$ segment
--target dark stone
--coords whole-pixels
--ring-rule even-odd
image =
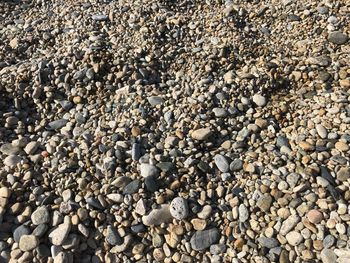
[[[212,229],[201,231],[196,231],[196,232],[192,237],[190,241],[191,246],[193,250],[199,251],[203,250],[209,247],[213,244],[219,241],[220,237],[220,234],[217,228],[212,228]]]
[[[158,190],[159,189],[159,185],[157,179],[153,176],[149,176],[145,178],[145,185],[147,190],[151,192],[154,192]]]
[[[274,238],[261,237],[257,239],[260,245],[260,246],[265,247],[270,249],[276,247],[280,245],[278,241]]]
[[[138,192],[139,189],[141,184],[140,181],[141,180],[134,180],[124,187],[123,192],[123,194],[133,194],[137,192]]]
[[[22,225],[18,227],[14,230],[13,237],[16,243],[19,243],[19,241],[21,237],[21,236],[25,235],[29,235],[30,233],[31,232],[29,227],[24,225]]]
[[[320,167],[321,177],[322,177],[327,180],[327,181],[333,185],[337,185],[336,184],[335,180],[326,167],[322,166]]]

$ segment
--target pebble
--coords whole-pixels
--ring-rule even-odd
[[[295,231],[292,231],[290,232],[286,235],[286,239],[290,245],[295,246],[299,245],[303,240],[303,238],[301,234],[299,232]]]
[[[39,241],[37,237],[33,235],[22,235],[19,242],[19,246],[20,250],[26,252],[26,251],[30,251],[34,249],[39,245]]]
[[[255,94],[252,99],[253,99],[253,101],[257,106],[262,107],[266,105],[267,101],[265,97],[261,95],[257,94]]]
[[[274,238],[261,237],[260,236],[257,240],[261,247],[265,247],[270,249],[275,247],[279,246],[279,242]]]
[[[314,224],[319,224],[323,219],[323,214],[317,210],[313,209],[314,210],[310,210],[307,214],[307,217],[310,222]]]
[[[62,224],[61,224],[54,230],[49,234],[50,242],[54,245],[58,246],[62,245],[66,238],[67,238],[71,228],[71,224],[70,222],[66,222]]]
[[[342,169],[341,167],[337,173],[337,179],[342,182],[343,182],[347,181],[350,177],[350,168],[348,167],[342,167]]]
[[[151,105],[152,106],[162,105],[164,103],[164,99],[162,97],[156,96],[152,96],[147,98],[148,101]]]
[[[263,196],[262,196],[258,199],[257,204],[257,205],[261,210],[266,212],[269,211],[270,208],[273,200],[272,201],[272,197],[269,195],[265,195]]]
[[[326,129],[325,129],[323,125],[319,124],[317,124],[316,127],[317,132],[319,136],[323,139],[327,138],[328,134]]]
[[[220,234],[217,228],[212,228],[207,230],[201,231],[196,231],[191,238],[190,242],[192,249],[193,249],[197,251],[201,251],[209,247],[213,244],[219,241],[220,237]]]
[[[229,171],[230,165],[226,158],[226,157],[223,156],[219,154],[218,154],[214,156],[214,160],[217,167],[221,172],[225,173]]]
[[[140,168],[140,170],[141,176],[145,178],[150,177],[158,177],[159,173],[159,169],[155,166],[151,164],[141,163]]]
[[[151,210],[150,213],[142,217],[142,221],[144,225],[149,226],[153,225],[157,226],[163,224],[161,223],[166,223],[171,222],[173,217],[172,216],[170,212],[170,208],[169,205],[163,204],[165,205],[161,205],[159,208]]]
[[[20,239],[23,235],[29,235],[31,232],[29,227],[24,225],[21,225],[15,229],[13,233],[13,237],[16,243],[19,243]]]
[[[249,216],[249,212],[245,205],[243,204],[242,203],[239,207],[239,220],[240,222],[244,222],[248,220]]]
[[[117,232],[115,228],[109,225],[108,227],[107,225],[106,242],[113,246],[118,245],[120,245],[122,243],[122,239],[121,238]]]
[[[25,152],[29,155],[31,155],[35,153],[39,147],[40,145],[40,143],[36,141],[31,141],[33,142],[29,142],[24,149]]]
[[[348,36],[345,34],[339,31],[335,31],[330,33],[329,33],[328,37],[328,41],[335,44],[340,45],[345,44],[348,40]]]
[[[321,256],[322,263],[332,263],[337,262],[337,257],[333,250],[327,249],[326,248],[322,250],[320,254]]]
[[[48,223],[50,219],[49,211],[48,211],[47,207],[38,207],[33,213],[31,216],[32,223],[35,225],[38,225]]]
[[[170,208],[170,212],[172,216],[176,219],[181,220],[187,218],[189,214],[189,211],[186,199],[185,199],[181,197],[176,197],[171,201]]]
[[[191,135],[193,139],[201,141],[207,140],[213,133],[209,128],[203,128],[201,129],[200,129],[193,131]]]
[[[10,155],[6,157],[3,162],[5,166],[11,167],[15,166],[21,162],[21,157],[17,155]]]

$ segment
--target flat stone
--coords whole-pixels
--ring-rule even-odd
[[[25,152],[29,155],[31,155],[35,153],[39,147],[40,145],[40,143],[36,141],[31,141],[33,142],[29,142],[24,149]]]
[[[224,253],[226,250],[226,245],[224,244],[214,244],[210,246],[210,253],[214,255],[216,255]]]
[[[87,198],[86,199],[86,203],[95,208],[98,209],[102,210],[103,208],[103,207],[99,201],[97,201],[99,200],[93,197],[89,197]]]
[[[325,129],[323,125],[319,124],[316,125],[316,130],[319,136],[323,139],[327,138],[328,134],[327,130]]]
[[[4,186],[0,188],[0,197],[7,198],[9,198],[11,194],[11,190],[7,187]]]
[[[259,94],[255,94],[252,99],[255,104],[260,107],[262,107],[266,105],[267,101],[265,97]]]
[[[20,250],[26,252],[26,251],[30,251],[34,249],[39,245],[39,241],[37,237],[33,235],[22,235],[19,242],[19,246]]]
[[[155,192],[159,189],[159,185],[157,180],[155,176],[147,176],[145,179],[144,183],[145,183],[146,190],[147,190],[151,192]]]
[[[122,244],[122,240],[120,236],[117,232],[115,228],[109,225],[108,227],[107,225],[106,237],[105,239],[108,244],[113,245],[113,246]]]
[[[274,238],[261,237],[260,236],[257,240],[261,247],[265,247],[270,249],[276,247],[280,245],[278,241]]]
[[[227,160],[225,156],[218,154],[214,156],[214,161],[217,167],[220,171],[224,173],[229,171],[230,166],[228,161]]]
[[[44,207],[39,207],[35,210],[31,216],[32,223],[35,225],[37,225],[44,224],[49,222],[50,218],[49,212],[47,207],[43,206]]]
[[[140,170],[141,176],[145,178],[151,176],[158,177],[159,175],[159,169],[154,165],[145,163],[141,163],[140,168]]]
[[[297,215],[291,215],[284,221],[283,222],[281,226],[280,233],[283,237],[284,236],[292,230],[300,221],[300,217]]]
[[[169,205],[165,204],[164,204],[159,207],[159,208],[151,210],[149,214],[142,217],[142,221],[144,225],[149,226],[153,225],[157,226],[162,224],[163,223],[167,223],[171,222],[173,218],[170,212],[170,208]]]
[[[140,188],[141,184],[140,180],[137,179],[131,182],[127,185],[125,186],[123,190],[123,194],[133,194],[138,192]]]
[[[170,205],[170,212],[172,216],[176,219],[181,220],[186,218],[187,216],[188,218],[189,212],[188,205],[186,199],[185,199],[181,197],[177,197],[173,199]]]
[[[345,44],[348,40],[348,36],[345,34],[339,31],[335,31],[330,33],[329,33],[328,37],[328,41],[335,44],[340,45]]]
[[[335,143],[335,148],[340,151],[343,152],[347,152],[349,149],[349,145],[347,143],[340,141],[339,141]]]
[[[14,146],[14,145],[10,143],[5,143],[7,144],[3,144],[0,148],[0,152],[1,152],[6,155],[16,155],[20,152],[20,148],[18,146]]]
[[[62,245],[64,241],[67,237],[70,231],[71,227],[71,223],[66,222],[60,225],[54,230],[49,234],[49,238],[52,244],[58,246]]]
[[[193,250],[199,251],[203,250],[209,247],[213,244],[219,241],[220,237],[220,234],[217,228],[212,228],[212,229],[201,231],[197,231],[191,238],[190,243]]]
[[[50,129],[57,130],[63,128],[68,122],[68,120],[64,119],[58,119],[60,120],[56,120],[49,123],[48,126]]]
[[[23,235],[29,235],[31,231],[29,227],[24,225],[21,225],[15,229],[13,233],[13,237],[16,243],[19,243],[20,239]]]
[[[261,210],[266,212],[269,211],[273,200],[271,196],[269,195],[264,195],[260,197],[257,202],[257,205]]]
[[[97,15],[92,15],[92,19],[96,21],[104,21],[108,20],[108,16],[103,14],[95,14]]]
[[[243,161],[240,159],[235,159],[235,160],[231,162],[230,167],[230,171],[237,172],[237,171],[241,171],[243,168]]]
[[[227,111],[225,109],[221,108],[214,108],[213,111],[214,115],[216,116],[214,117],[223,118],[227,116]]]
[[[156,96],[152,96],[147,98],[148,102],[152,105],[150,106],[155,106],[160,105],[164,103],[164,99],[162,97]]]
[[[207,140],[212,134],[212,130],[211,132],[210,128],[200,128],[202,129],[198,129],[192,132],[191,137],[196,140],[201,140],[199,141]]]
[[[337,262],[337,257],[333,250],[329,249],[323,249],[321,252],[321,257],[322,263],[333,263]]]
[[[337,173],[337,179],[342,182],[347,181],[350,177],[350,168],[348,167],[342,167],[342,169],[341,167]]]
[[[298,245],[303,241],[303,237],[302,236],[299,232],[295,231],[293,231],[289,232],[286,236],[286,238],[289,244],[293,246],[297,246]]]
[[[16,155],[10,155],[6,157],[3,162],[5,166],[11,167],[16,165],[20,163],[21,161],[21,157]]]

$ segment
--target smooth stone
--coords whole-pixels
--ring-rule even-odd
[[[239,210],[239,220],[240,222],[244,222],[248,220],[249,216],[249,212],[247,208],[244,204],[241,204],[239,207],[238,212]]]
[[[106,237],[105,239],[107,243],[108,243],[113,246],[122,244],[122,240],[120,236],[117,232],[115,228],[109,225],[108,227],[107,225]]]
[[[253,101],[257,106],[262,107],[266,105],[267,103],[267,101],[265,97],[259,94],[255,94],[252,99]]]
[[[230,165],[230,171],[236,172],[242,170],[243,168],[243,161],[241,159],[237,159],[233,161],[232,161]]]
[[[220,237],[220,234],[217,228],[214,228],[210,229],[202,231],[196,231],[196,233],[191,237],[190,242],[192,249],[199,251],[203,250],[209,247],[213,244],[219,241]]]
[[[286,238],[289,244],[293,246],[297,246],[298,245],[303,241],[303,237],[302,236],[299,232],[295,231],[293,231],[289,232],[286,236]]]
[[[49,228],[47,224],[42,224],[38,225],[33,231],[32,234],[38,237],[39,238],[43,236],[46,232],[48,229]]]
[[[336,183],[334,178],[330,173],[326,167],[322,166],[320,168],[321,176],[331,183],[332,185],[336,185]]]
[[[101,209],[100,210],[104,209],[103,207],[97,199],[93,197],[89,197],[87,198],[86,199],[86,203],[93,207],[97,209]]]
[[[347,181],[350,177],[350,168],[348,167],[342,167],[342,169],[341,167],[337,173],[337,179],[342,182]]]
[[[321,256],[322,263],[333,263],[337,262],[337,257],[333,250],[329,249],[326,249],[326,248],[322,250],[320,254]]]
[[[18,146],[15,146],[10,143],[5,143],[7,144],[3,144],[0,148],[0,152],[1,152],[6,155],[17,155],[19,153],[20,149]]]
[[[218,154],[214,156],[214,161],[217,167],[220,171],[224,173],[228,172],[230,167],[229,163],[226,158],[222,155]]]
[[[3,186],[4,187],[0,187],[0,197],[5,198],[9,198],[11,194],[11,190],[7,187]]]
[[[122,194],[114,193],[110,193],[112,194],[107,194],[106,197],[110,200],[116,203],[123,203],[124,199],[124,198]]]
[[[278,241],[274,238],[261,237],[260,236],[257,240],[261,247],[265,247],[270,249],[276,247],[280,245]]]
[[[173,170],[177,167],[176,166],[173,162],[160,162],[161,163],[157,163],[156,167],[157,166],[160,170],[164,172],[168,172]]]
[[[26,252],[26,251],[30,251],[34,249],[39,245],[39,241],[37,237],[33,235],[22,235],[19,242],[19,246],[20,250]]]
[[[263,211],[265,212],[269,211],[273,200],[271,196],[269,195],[264,195],[260,197],[257,202],[257,206]]]
[[[58,119],[60,120],[56,120],[49,123],[48,126],[51,129],[56,130],[60,129],[65,126],[68,122],[68,120],[64,119]]]
[[[145,184],[146,190],[148,190],[150,192],[157,192],[155,191],[159,190],[159,185],[157,179],[153,176],[149,176],[147,177],[146,177],[144,182]]]
[[[227,111],[225,109],[221,108],[214,108],[213,111],[214,115],[216,116],[214,117],[223,118],[227,116]]]
[[[289,147],[290,146],[289,141],[285,136],[279,135],[276,140],[276,144],[280,149],[283,146]]]
[[[47,207],[38,207],[33,213],[31,216],[32,223],[35,225],[37,225],[44,224],[49,222],[50,218],[49,212]]]
[[[150,106],[155,106],[160,105],[164,103],[164,99],[162,97],[156,96],[152,96],[147,98],[148,102],[152,105]]]
[[[104,21],[108,20],[108,16],[103,14],[95,14],[97,15],[92,15],[92,19],[96,21]]]
[[[173,199],[170,205],[170,212],[172,216],[176,219],[181,220],[186,218],[189,214],[189,210],[188,205],[186,199],[185,199],[181,197],[177,197]]]
[[[141,163],[140,166],[140,170],[141,176],[145,178],[151,176],[159,177],[159,169],[154,165],[145,163]]]
[[[323,214],[317,210],[316,209],[312,209],[314,210],[310,210],[307,214],[307,217],[310,222],[314,224],[318,224],[322,221],[323,217]]]
[[[280,230],[280,234],[284,236],[292,230],[300,221],[300,217],[297,215],[290,215],[282,224]]]
[[[132,160],[137,161],[140,159],[141,155],[141,145],[136,143],[133,143],[132,146],[131,154]]]
[[[20,163],[21,161],[21,157],[16,155],[10,155],[6,157],[3,162],[5,166],[11,167],[16,165]]]
[[[209,205],[205,205],[202,209],[197,215],[200,219],[205,219],[209,218],[212,212],[212,207]]]
[[[54,230],[49,234],[49,238],[52,244],[58,246],[62,245],[66,238],[67,238],[71,228],[71,224],[70,222],[68,223],[66,222],[60,225]]]
[[[216,255],[224,253],[226,250],[226,245],[224,244],[214,244],[210,246],[210,253],[214,255]]]
[[[54,258],[54,259],[53,263],[68,263],[70,262],[68,254],[65,252],[62,251],[58,253]]]
[[[146,213],[146,204],[144,199],[140,199],[136,204],[135,208],[135,212],[139,214],[140,215],[145,215]]]
[[[140,180],[134,180],[124,187],[123,192],[123,194],[133,194],[138,192],[140,188],[141,184]]]
[[[328,134],[327,130],[325,129],[323,125],[319,124],[316,125],[316,130],[319,136],[323,139],[327,138]]]
[[[29,142],[24,149],[25,152],[29,155],[31,155],[35,153],[39,147],[40,145],[40,143],[36,141],[31,141],[33,142]]]
[[[335,237],[331,235],[328,235],[324,238],[323,243],[324,248],[329,248],[333,246],[336,241]]]
[[[191,137],[196,140],[200,140],[201,141],[206,140],[214,133],[209,129],[211,128],[200,128],[202,129],[198,129],[192,132]]]
[[[31,231],[29,227],[24,225],[22,225],[20,226],[15,229],[13,233],[13,237],[16,243],[19,243],[21,236],[25,235],[29,235]]]
[[[335,31],[330,33],[329,33],[328,37],[328,41],[335,44],[340,45],[345,44],[348,40],[348,36],[345,34],[339,31]]]
[[[149,214],[142,217],[142,221],[144,225],[149,226],[153,225],[157,226],[162,224],[163,223],[167,223],[171,222],[173,218],[170,212],[170,209],[168,204],[164,204],[159,207],[159,208],[151,210]]]

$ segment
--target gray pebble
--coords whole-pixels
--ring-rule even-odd
[[[209,247],[213,244],[219,241],[220,237],[220,234],[217,228],[212,228],[212,229],[201,231],[197,231],[191,238],[190,243],[193,250],[199,251],[203,250]]]

